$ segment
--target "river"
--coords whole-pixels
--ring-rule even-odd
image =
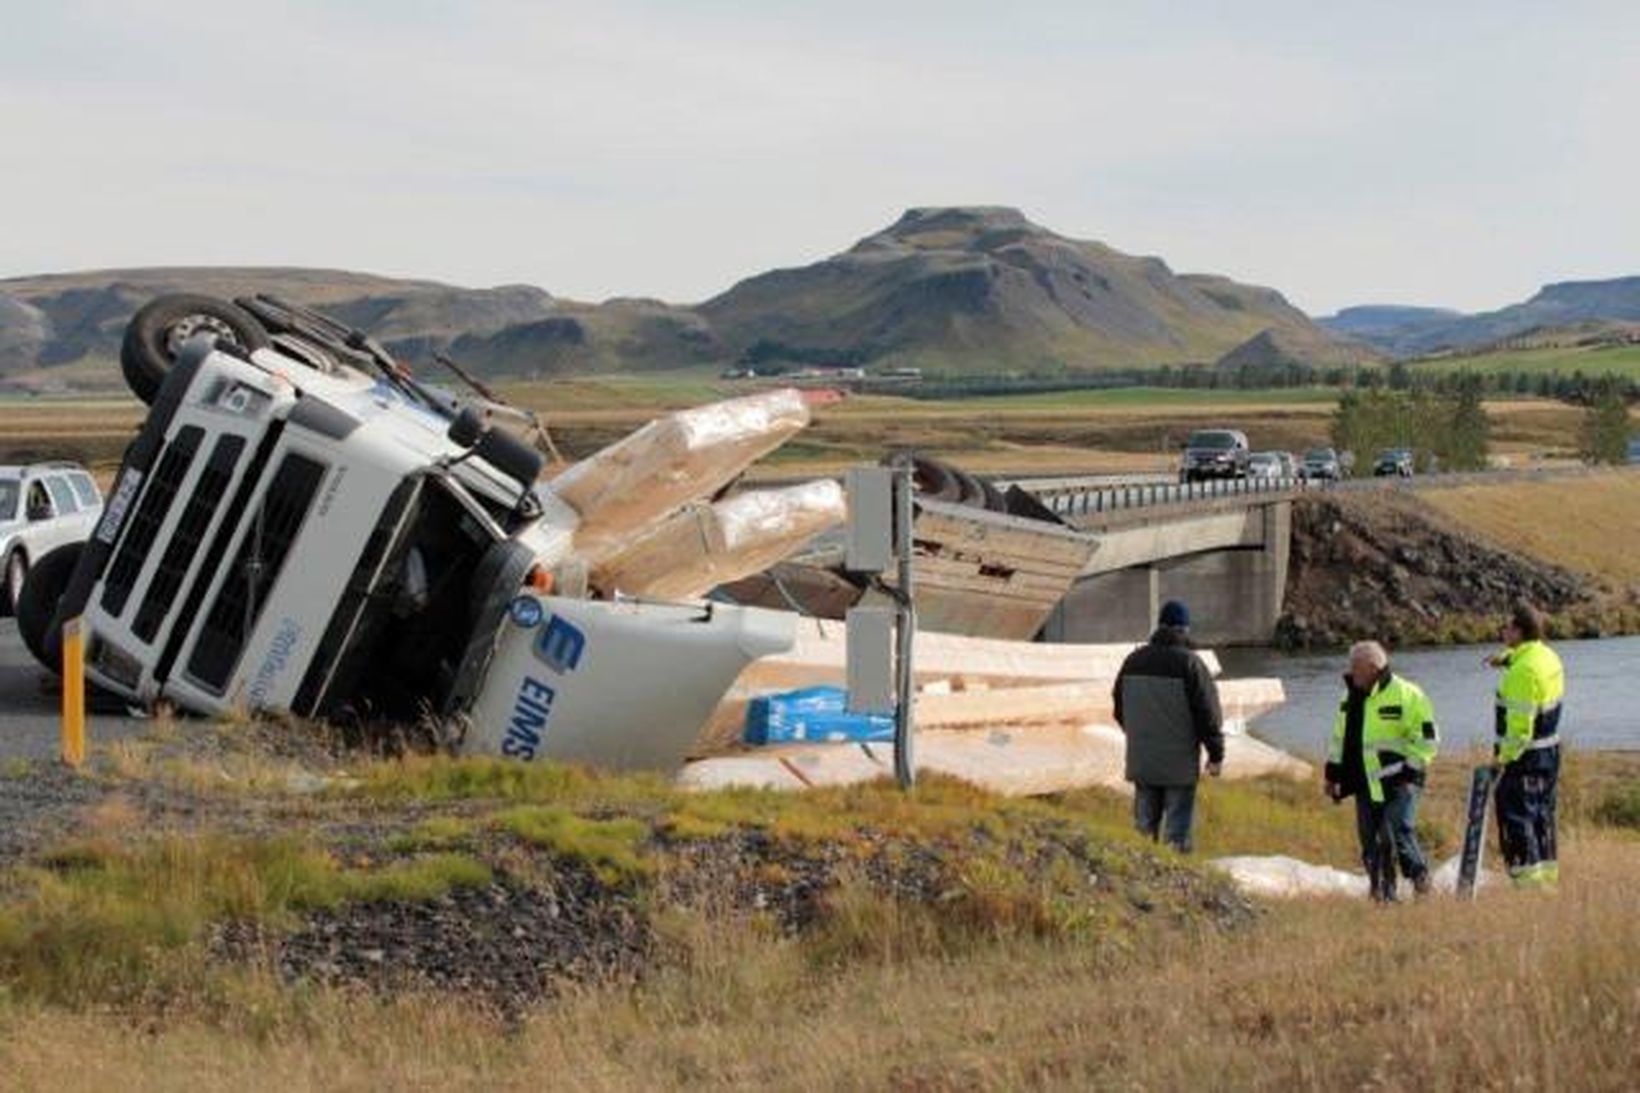
[[[1640,694],[1635,693],[1640,670],[1640,636],[1597,640],[1551,642],[1565,663],[1568,685],[1561,732],[1568,745],[1579,750],[1640,750]],[[1313,759],[1323,757],[1343,685],[1346,656],[1342,651],[1324,655],[1288,655],[1262,649],[1219,649],[1225,677],[1267,676],[1282,679],[1288,697],[1284,705],[1254,721],[1253,734],[1292,752]],[[1444,748],[1453,752],[1493,740],[1493,695],[1498,673],[1481,662],[1499,645],[1421,649],[1392,654],[1391,668],[1418,683],[1433,700]]]

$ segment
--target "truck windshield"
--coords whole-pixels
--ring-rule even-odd
[[[474,620],[474,606],[487,590],[473,587],[477,564],[496,540],[441,480],[428,475],[407,480],[394,495],[380,519],[346,587],[295,703],[298,712],[349,719],[411,722],[440,709],[455,680]]]
[[[1233,433],[1220,431],[1192,433],[1187,446],[1192,448],[1215,449],[1233,449],[1236,445],[1236,438]]]
[[[16,519],[19,493],[19,481],[15,479],[0,479],[0,522]]]

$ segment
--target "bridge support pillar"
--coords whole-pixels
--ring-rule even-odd
[[[1176,598],[1188,604],[1193,618],[1193,638],[1204,645],[1257,644],[1269,641],[1281,609],[1288,569],[1291,505],[1284,502],[1262,506],[1262,544],[1177,557],[1091,576],[1077,582],[1045,622],[1042,639],[1061,642],[1113,642],[1143,640],[1153,629],[1161,603]]]

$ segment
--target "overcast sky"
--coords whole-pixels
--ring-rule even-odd
[[[844,249],[914,205],[1007,204],[1061,234],[1164,257],[1175,270],[1215,272],[1276,287],[1313,314],[1368,301],[1488,308],[1523,299],[1545,281],[1640,274],[1640,2],[1534,2],[1062,2],[964,3],[600,0],[588,3],[388,0],[318,3],[0,1],[0,276],[122,265],[273,264],[332,266],[481,286],[523,281],[578,299],[637,294],[693,303],[767,268],[800,265]]]

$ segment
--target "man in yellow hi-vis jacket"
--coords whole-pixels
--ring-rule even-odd
[[[1556,794],[1561,751],[1559,734],[1565,685],[1561,658],[1543,641],[1543,619],[1535,607],[1523,602],[1516,605],[1502,631],[1508,649],[1490,659],[1492,664],[1503,669],[1496,693],[1494,758],[1501,768],[1496,797],[1501,852],[1513,884],[1519,887],[1553,887],[1559,882],[1556,855]]]
[[[1353,646],[1325,769],[1326,791],[1335,802],[1354,796],[1362,857],[1375,901],[1394,901],[1394,873],[1389,857],[1394,857],[1420,897],[1430,891],[1429,868],[1415,831],[1417,805],[1427,769],[1438,751],[1438,734],[1432,703],[1416,684],[1390,671],[1387,653],[1377,641],[1362,641]]]

